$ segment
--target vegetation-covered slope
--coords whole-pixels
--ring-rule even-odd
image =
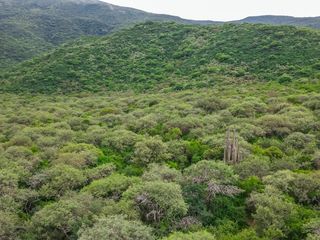
[[[83,36],[92,35],[105,35],[118,28],[126,25],[147,20],[172,21],[193,23],[193,21],[186,20],[173,16],[152,14],[134,9],[115,6],[101,1],[93,0],[0,0],[0,50],[1,54],[0,59],[0,68],[6,67],[23,60],[29,59],[33,56],[51,49],[70,40]],[[200,21],[196,23],[209,23]]]
[[[8,67],[54,48],[65,42],[85,36],[99,36],[108,34],[124,26],[130,25],[148,20],[159,21],[172,21],[180,23],[199,24],[216,24],[222,22],[206,21],[195,21],[182,19],[178,17],[158,14],[153,14],[130,8],[120,7],[96,0],[0,0],[0,69]],[[236,22],[260,23],[302,26],[315,28],[319,28],[319,18],[297,18],[282,16],[263,16],[259,17],[250,17]]]
[[[266,83],[235,84],[207,89],[198,89],[176,92],[149,94],[116,93],[100,94],[84,94],[76,96],[40,95],[36,96],[0,94],[0,239],[11,240],[21,239],[58,240],[76,239],[85,240],[142,240],[205,240],[313,240],[317,239],[320,225],[320,141],[320,106],[319,85],[311,80],[283,85],[274,82]],[[236,164],[223,163],[226,130],[236,131],[236,138],[239,143],[242,160]]]
[[[157,240],[318,240],[320,225],[320,64],[319,32],[287,26],[244,25],[200,26],[147,22],[106,37],[85,38],[62,46],[56,50],[16,66],[1,75],[0,116],[0,239],[9,240]]]
[[[281,16],[266,15],[264,16],[258,16],[248,17],[244,19],[235,22],[250,23],[259,23],[275,25],[290,25],[304,27],[309,27],[317,29],[320,29],[320,17],[301,17]]]
[[[284,82],[289,82],[302,77],[319,78],[320,43],[320,32],[316,31],[285,26],[252,25],[248,24],[236,25],[228,24],[220,26],[200,26],[184,25],[173,23],[160,23],[148,22],[123,30],[107,37],[84,39],[65,45],[50,53],[26,62],[11,69],[1,76],[1,89],[5,91],[22,92],[39,92],[43,93],[64,92],[117,90],[134,89],[140,90],[169,88],[178,89],[189,88],[193,86],[211,86],[226,79],[239,81],[257,79],[262,81],[273,80]]]

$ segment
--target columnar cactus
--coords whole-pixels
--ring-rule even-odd
[[[236,130],[233,130],[232,135],[232,137],[230,133],[230,129],[228,129],[226,135],[225,147],[224,154],[224,162],[228,164],[236,164],[240,162],[242,157],[241,156],[239,141],[237,135]]]

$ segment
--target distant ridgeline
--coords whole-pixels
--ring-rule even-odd
[[[172,21],[184,23],[197,23],[201,24],[214,23],[209,21],[193,21],[181,19],[182,18],[166,15],[154,14],[130,8],[115,6],[101,1],[93,0],[0,0],[0,69],[30,58],[51,49],[68,41],[85,36],[99,36],[108,34],[124,26],[130,25],[148,20],[161,21]]]
[[[122,30],[109,36],[83,39],[64,45],[49,53],[20,64],[1,75],[0,81],[1,91],[12,92],[63,93],[85,91],[93,92],[109,90],[126,90],[131,89],[141,91],[160,89],[169,89],[176,90],[211,86],[221,82],[237,82],[257,80],[262,81],[278,81],[282,83],[290,82],[305,78],[319,80],[320,76],[320,32],[315,30],[297,28],[292,26],[277,26],[245,24],[238,25],[230,24],[206,26],[148,22],[126,29]]]
[[[131,26],[137,23],[150,20],[159,22],[170,21],[178,23],[203,25],[222,24],[222,22],[210,21],[199,21],[183,19],[179,17],[161,14],[155,14],[142,11],[135,9],[117,6],[96,0],[0,0],[0,70],[8,67],[53,49],[62,44],[86,36],[100,36],[107,35],[124,27]],[[292,25],[301,27],[320,28],[320,17],[297,18],[286,16],[259,16],[255,17],[250,17],[237,21],[233,23],[259,23],[275,25]]]

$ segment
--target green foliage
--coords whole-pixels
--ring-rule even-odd
[[[142,22],[147,20],[162,21],[172,21],[190,23],[194,22],[171,16],[153,14],[133,9],[116,6],[107,4],[101,1],[91,1],[55,0],[57,1],[44,0],[10,1],[2,0],[0,14],[1,35],[0,40],[1,44],[0,50],[2,54],[0,58],[0,68],[2,68],[30,58],[52,49],[57,46],[80,37],[91,36],[99,36],[108,34],[124,26],[132,25],[133,23]],[[64,70],[63,65],[60,65],[60,72]]]
[[[78,195],[70,198],[62,199],[57,202],[49,204],[45,206],[32,217],[31,221],[32,223],[31,230],[34,234],[35,239],[61,239],[68,238],[74,239],[81,225],[86,224],[92,224],[94,215],[98,214],[102,207],[102,201],[94,199],[91,195]]]
[[[128,189],[123,195],[124,199],[130,200],[134,202],[135,207],[138,208],[141,214],[141,217],[144,222],[157,223],[161,221],[172,222],[186,214],[188,206],[186,204],[182,196],[182,192],[180,186],[174,183],[166,183],[159,181],[153,182],[146,182],[142,184],[134,186]]]
[[[134,158],[134,162],[138,164],[144,165],[150,163],[160,163],[165,161],[169,159],[170,155],[167,149],[168,148],[166,144],[162,142],[162,140],[158,138],[154,137],[149,137],[151,138],[145,138],[143,141],[139,142],[135,145]]]
[[[5,239],[12,240],[17,239],[20,234],[19,230],[20,231],[22,231],[18,228],[23,228],[22,224],[21,226],[21,221],[19,218],[19,216],[13,213],[2,211],[0,210],[1,217],[0,222],[0,239]]]
[[[257,232],[261,235],[275,239],[284,237],[290,232],[289,223],[297,214],[297,208],[295,204],[286,199],[285,195],[276,189],[270,186],[267,186],[264,193],[253,193],[250,199],[250,203],[254,205],[255,209],[255,212],[253,216],[254,220],[255,220]]]
[[[232,168],[229,166],[221,162],[209,161],[201,161],[184,170],[184,174],[187,182],[192,183],[205,183],[214,182],[222,184],[232,184],[236,182],[237,178],[237,177],[234,173]]]
[[[79,188],[85,184],[86,178],[83,173],[79,170],[66,165],[57,165],[49,169],[45,169],[43,172],[33,176],[30,180],[30,185],[34,188],[39,190],[39,194],[47,198],[50,198],[62,196],[65,192],[69,190],[73,190]]]
[[[304,77],[313,78],[317,75],[318,69],[310,67],[319,62],[319,32],[306,29],[284,26],[252,25],[248,24],[236,25],[230,24],[207,26],[184,25],[173,23],[159,23],[147,22],[115,33],[108,37],[84,39],[66,44],[54,51],[17,66],[0,75],[1,91],[20,92],[55,93],[86,92],[102,92],[106,90],[120,90],[133,89],[138,91],[159,90],[164,88],[173,90],[208,87],[219,84],[231,83],[235,81],[244,83],[247,79],[268,80],[277,80],[288,83],[290,74],[293,83],[301,76],[301,71],[311,68]],[[198,103],[208,112],[227,107],[223,102],[218,102],[208,105],[208,99]],[[279,41],[278,31],[284,33]],[[244,105],[239,107],[239,111],[243,112]],[[195,39],[202,39],[199,45]],[[215,71],[209,70],[213,68],[220,70]],[[302,41],[307,42],[301,46]]]
[[[150,164],[148,167],[148,168],[144,173],[142,177],[143,180],[148,181],[157,181],[172,182],[176,182],[178,183],[182,181],[182,175],[180,171],[175,169],[170,168],[165,165]]]
[[[68,44],[44,57],[29,62],[6,75],[6,79],[23,85],[25,91],[42,89],[45,94],[23,95],[3,93],[0,97],[0,239],[52,239],[105,238],[114,233],[131,239],[147,237],[152,239],[171,238],[195,239],[207,237],[225,240],[251,239],[256,240],[278,239],[285,240],[315,239],[318,230],[320,143],[319,82],[317,78],[318,53],[314,45],[318,40],[318,32],[287,27],[276,27],[260,25],[188,26],[169,23],[164,24],[146,23],[101,39],[86,39]],[[239,164],[229,165],[222,163],[227,129],[236,129],[243,158]],[[282,84],[276,81],[283,74],[291,75],[293,81]],[[103,92],[106,88],[101,87],[106,82],[113,91]],[[225,59],[218,60],[219,52],[230,56]],[[21,79],[12,80],[19,70]],[[74,92],[67,95],[52,94],[59,92]],[[68,84],[73,78],[75,85]],[[257,81],[261,79],[275,81]]]
[[[87,192],[93,195],[93,196],[100,197],[109,198],[117,200],[121,198],[122,193],[128,189],[132,185],[140,183],[139,178],[135,177],[129,177],[115,173],[105,178],[93,181],[91,184],[83,188],[82,191]]]
[[[206,231],[200,231],[198,232],[185,233],[179,232],[172,233],[169,237],[161,239],[164,240],[192,240],[196,239],[207,240],[213,240],[217,239],[213,235]]]
[[[138,239],[145,240],[151,240],[155,239],[152,233],[152,228],[145,226],[139,221],[126,220],[124,216],[120,215],[114,215],[116,216],[111,216],[107,218],[102,218],[98,219],[96,223],[90,228],[85,228],[80,230],[79,233],[80,237],[78,238],[81,240],[94,240],[98,239],[105,240],[124,240],[122,239],[130,240],[134,240]]]

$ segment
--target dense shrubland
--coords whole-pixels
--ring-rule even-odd
[[[215,86],[221,84],[242,83],[258,79],[262,81],[276,81],[283,84],[287,84],[298,80],[302,82],[312,80],[319,82],[320,48],[319,43],[320,35],[319,31],[307,29],[301,29],[290,26],[276,26],[242,24],[244,25],[228,24],[217,26],[184,25],[173,23],[160,23],[148,22],[115,33],[110,36],[99,38],[83,39],[64,45],[56,50],[21,64],[0,74],[0,91],[46,93],[95,92],[133,90],[138,92],[155,90],[168,91],[173,91]],[[247,117],[255,114],[259,115],[265,111],[265,105],[259,101],[255,102],[253,98],[233,106],[230,112],[235,116]],[[218,99],[212,102],[210,98],[200,99],[197,103],[200,108],[209,113],[215,110],[225,108],[228,103],[220,103]],[[315,108],[319,107],[315,100],[309,99],[306,105]],[[151,119],[145,119],[146,123],[151,124]],[[271,121],[272,116],[268,116],[267,121]]]
[[[129,92],[123,93],[62,95],[25,95],[1,94],[0,99],[0,239],[143,239],[148,240],[157,239],[248,240],[303,239],[314,240],[319,238],[320,216],[320,138],[319,83],[311,80],[307,83],[298,81],[285,85],[277,83],[251,83],[222,86],[210,89],[196,89],[165,93],[134,94]],[[228,165],[223,162],[226,129],[236,129],[243,159],[238,165]]]
[[[62,44],[80,37],[91,36],[100,36],[109,34],[114,31],[123,27],[132,25],[138,22],[142,22],[147,20],[160,21],[171,21],[187,23],[209,23],[205,21],[194,21],[182,19],[174,16],[154,14],[134,9],[111,5],[103,1],[83,0],[4,0],[0,0],[0,29],[1,33],[0,38],[1,45],[0,46],[0,69],[11,66],[22,61],[26,60],[50,50]]]

